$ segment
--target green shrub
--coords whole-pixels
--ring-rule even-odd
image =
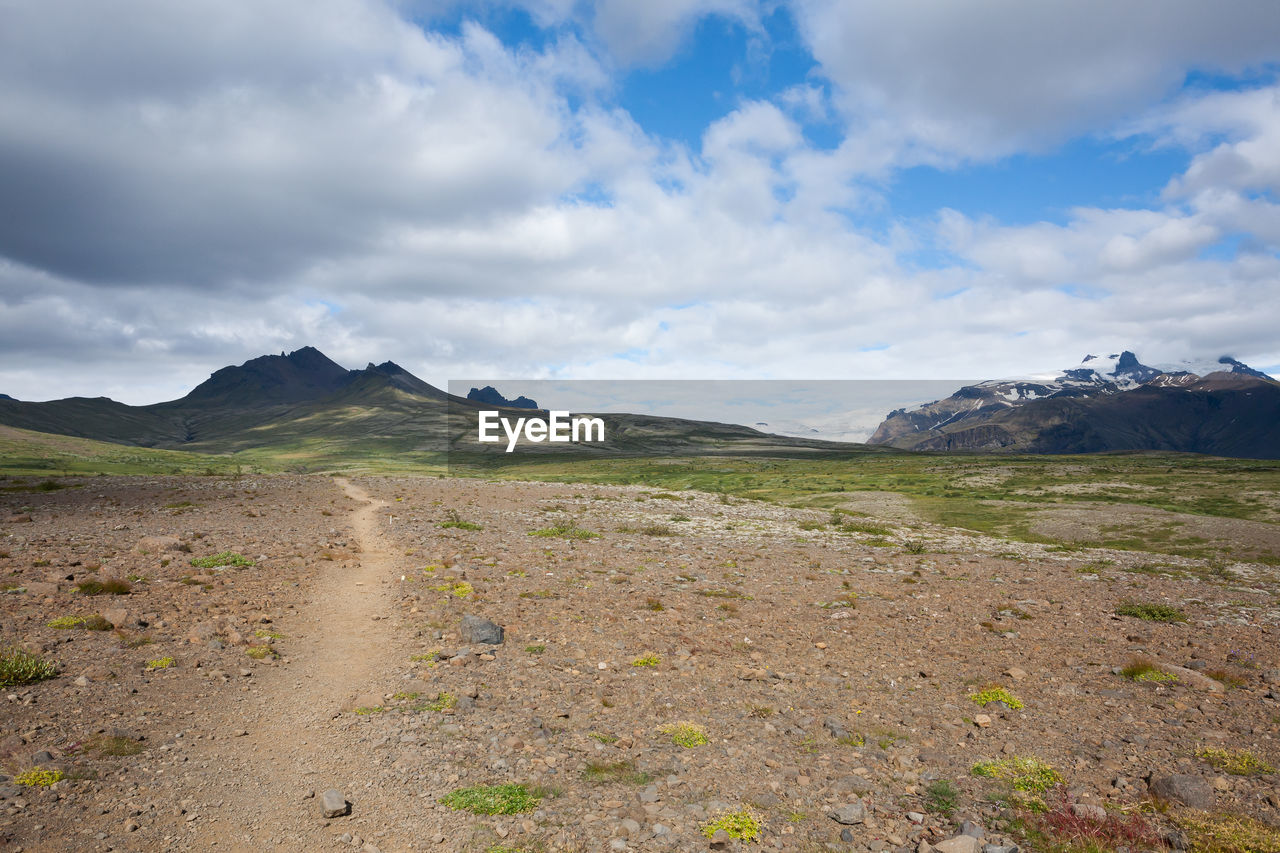
[[[1196,755],[1210,764],[1217,769],[1233,775],[1244,776],[1261,775],[1274,772],[1274,768],[1247,750],[1241,750],[1237,751],[1213,748],[1204,748],[1197,751]]]
[[[984,706],[992,702],[1001,702],[1011,709],[1016,710],[1024,708],[1024,703],[1005,688],[997,686],[992,686],[970,695],[969,699],[979,705]]]
[[[583,777],[588,781],[603,783],[620,783],[636,785],[646,785],[654,779],[651,774],[637,770],[633,762],[629,760],[620,760],[612,762],[589,761],[583,771]]]
[[[230,551],[224,551],[217,554],[200,558],[195,558],[190,561],[190,565],[197,568],[215,568],[225,566],[248,567],[255,565],[253,561],[236,552]]]
[[[13,778],[16,784],[26,787],[50,787],[63,779],[64,775],[61,770],[53,769],[44,769],[32,768],[19,773]]]
[[[0,649],[0,687],[5,687],[29,684],[52,678],[57,674],[57,664],[16,646]]]
[[[713,837],[718,831],[722,831],[733,839],[749,842],[758,841],[762,827],[760,820],[750,810],[743,808],[738,810],[721,815],[707,824],[702,829],[702,834],[708,838]]]
[[[503,784],[490,786],[477,786],[456,789],[440,799],[442,803],[454,810],[463,810],[482,815],[515,814],[534,810],[542,798],[521,784]]]
[[[939,814],[948,817],[953,813],[958,804],[959,791],[952,782],[945,780],[936,780],[928,785],[925,791],[925,806],[928,810]]]
[[[1170,623],[1187,621],[1186,615],[1179,609],[1173,606],[1156,603],[1130,602],[1121,603],[1115,610],[1116,615],[1128,616],[1144,620]]]
[[[90,739],[84,746],[84,751],[96,757],[137,755],[143,751],[143,745],[134,739],[126,737],[103,735],[99,735]]]
[[[102,581],[91,579],[80,582],[76,587],[81,594],[92,596],[107,594],[114,595],[126,595],[132,593],[132,586],[127,580],[119,579],[109,579]]]
[[[660,662],[660,657],[656,654],[648,654],[634,659],[631,665],[634,667],[657,667]]]
[[[464,520],[460,517],[456,510],[449,510],[447,520],[439,525],[439,529],[458,529],[472,531],[478,531],[483,530],[483,525],[476,523]]]
[[[659,732],[670,737],[673,744],[686,748],[692,748],[703,745],[709,742],[704,729],[701,725],[686,721],[681,721],[663,725],[659,728]]]
[[[600,534],[577,527],[570,522],[563,522],[550,527],[531,531],[527,535],[546,538],[561,538],[581,540],[600,538]]]
[[[1008,781],[1014,790],[1037,795],[1041,795],[1062,781],[1061,776],[1049,765],[1035,758],[1011,757],[995,761],[983,762],[973,765],[971,772],[973,776],[992,778]]]
[[[1178,676],[1160,670],[1154,662],[1144,657],[1134,657],[1129,662],[1120,672],[1124,677],[1135,682],[1148,682],[1161,683],[1178,681]]]

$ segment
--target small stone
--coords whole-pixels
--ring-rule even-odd
[[[125,822],[123,827],[125,832],[134,832],[140,829],[140,825],[137,821],[130,819]]]
[[[86,676],[82,675],[76,678],[73,683],[77,686],[86,687],[90,684],[90,680]]]
[[[1177,802],[1203,811],[1212,810],[1214,803],[1214,789],[1204,778],[1182,774],[1172,775],[1153,778],[1150,787],[1151,794],[1161,799]]]
[[[846,828],[841,831],[840,836],[841,840],[846,843],[850,843],[854,841],[855,836],[851,829]]]
[[[1092,804],[1074,803],[1071,808],[1074,815],[1087,820],[1098,822],[1105,822],[1107,818],[1106,810],[1101,806]]]
[[[351,806],[342,793],[335,789],[328,789],[321,796],[321,808],[324,818],[334,818],[351,814]]]
[[[911,811],[906,814],[906,816],[911,823],[920,824],[925,820],[925,815],[922,813]]]
[[[1005,671],[1004,674],[1015,681],[1021,681],[1027,677],[1027,672],[1019,667],[1011,667]]]
[[[981,728],[986,728],[991,726],[992,722],[992,718],[986,714],[977,714],[974,718],[974,724]]]
[[[843,805],[833,810],[830,814],[831,818],[837,822],[844,825],[854,825],[862,823],[866,816],[866,807],[860,800],[855,802]]]
[[[978,839],[982,839],[985,833],[984,829],[980,824],[966,819],[962,824],[960,831],[961,835],[969,836]]]
[[[830,733],[833,738],[838,739],[843,738],[848,736],[848,732],[841,721],[835,717],[827,717],[823,723],[824,728]]]
[[[479,643],[493,645],[498,645],[504,643],[504,629],[492,621],[468,614],[463,616],[460,633],[462,642],[467,643]]]
[[[933,850],[937,853],[981,853],[983,846],[980,840],[972,836],[962,834],[945,840],[933,845]]]

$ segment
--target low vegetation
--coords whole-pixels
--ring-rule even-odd
[[[129,581],[122,579],[108,579],[104,580],[90,579],[80,582],[77,586],[77,590],[82,594],[90,596],[105,595],[129,595],[132,591],[132,586]]]
[[[1025,704],[1005,688],[998,686],[990,686],[970,695],[969,699],[980,706],[985,706],[994,702],[999,702],[1014,710],[1022,709]]]
[[[628,760],[619,760],[610,762],[589,761],[583,771],[583,778],[589,781],[599,783],[620,783],[632,785],[647,785],[654,777],[650,774],[636,769],[634,761]]]
[[[14,776],[14,783],[24,787],[31,787],[44,788],[53,786],[64,778],[64,774],[61,770],[33,768],[20,772]]]
[[[959,791],[950,780],[935,780],[926,787],[924,799],[926,809],[946,817],[950,817],[958,806],[959,798]]]
[[[1253,818],[1241,815],[1211,814],[1189,811],[1176,814],[1175,821],[1188,837],[1190,848],[1198,853],[1280,853],[1280,828],[1269,826]]]
[[[994,761],[980,762],[974,765],[970,771],[973,776],[990,778],[1006,781],[1016,791],[1041,796],[1063,780],[1061,776],[1049,765],[1035,758],[1015,756]]]
[[[224,551],[217,554],[190,560],[190,565],[196,568],[211,569],[225,566],[242,567],[250,567],[254,565],[254,561],[234,551]]]
[[[1140,657],[1134,657],[1121,669],[1121,675],[1129,680],[1137,682],[1167,683],[1179,681],[1177,675],[1163,671],[1150,658]]]
[[[1236,776],[1253,776],[1276,772],[1276,769],[1247,750],[1233,750],[1214,748],[1202,748],[1196,752],[1196,756],[1207,762],[1216,769]]]
[[[574,540],[584,540],[600,538],[600,534],[576,526],[571,522],[564,522],[545,528],[537,529],[529,532],[527,535],[546,538],[562,538]]]
[[[1117,606],[1115,610],[1116,615],[1134,617],[1142,620],[1168,623],[1183,622],[1187,621],[1186,615],[1179,609],[1170,605],[1156,603],[1128,601]]]
[[[12,646],[0,650],[0,687],[6,687],[30,684],[52,678],[57,674],[57,664],[19,647]]]
[[[709,743],[704,727],[696,723],[687,721],[680,721],[660,726],[658,730],[661,734],[668,736],[673,744],[686,748],[692,748]]]
[[[747,842],[753,842],[759,839],[762,828],[762,824],[759,818],[749,809],[744,808],[720,815],[703,827],[702,834],[708,838],[714,837],[717,832],[724,832],[729,838]]]
[[[454,790],[441,798],[441,802],[452,809],[466,811],[476,814],[485,815],[516,814],[531,811],[539,805],[541,797],[538,793],[532,792],[523,784],[503,784],[499,785],[466,787]]]

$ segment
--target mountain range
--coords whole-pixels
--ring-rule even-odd
[[[531,399],[497,402],[483,392],[480,402],[448,394],[389,361],[352,371],[341,366],[310,345],[287,354],[267,355],[218,370],[181,399],[144,406],[131,406],[103,397],[75,397],[41,403],[0,398],[0,424],[39,432],[80,437],[132,446],[211,453],[264,452],[280,460],[319,464],[376,457],[383,461],[400,456],[420,462],[423,455],[455,450],[492,453],[494,446],[475,444],[477,413],[482,409],[509,408],[513,416],[528,416]],[[607,441],[579,449],[599,453],[664,455],[691,452],[779,453],[860,449],[834,443],[772,436],[745,426],[632,414],[610,414]],[[520,445],[525,452],[563,452],[565,445]]]
[[[302,464],[403,457],[406,461],[450,450],[493,452],[495,446],[474,444],[478,411],[496,406],[525,417],[538,405],[524,396],[510,401],[492,388],[473,389],[469,399],[447,394],[390,361],[350,371],[310,346],[285,354],[267,355],[218,370],[179,400],[134,407],[103,397],[24,402],[0,394],[0,425],[134,446],[219,454],[248,451]],[[1250,458],[1280,458],[1280,383],[1232,358],[1152,367],[1127,351],[1105,356],[1087,356],[1079,365],[1056,373],[966,384],[945,399],[889,413],[868,441],[879,450],[1054,453],[1125,451],[1175,451]],[[762,432],[750,426],[636,414],[611,414],[605,443],[573,449],[590,453],[659,455],[736,453],[777,455],[869,451],[868,446]],[[564,452],[565,445],[521,445],[525,452]]]
[[[1125,351],[1103,356],[1087,355],[1079,365],[1053,374],[987,381],[963,387],[947,398],[890,413],[871,436],[869,443],[913,450],[1083,453],[1136,450],[1188,452],[1251,458],[1280,458],[1280,382],[1226,355],[1214,361],[1191,361],[1155,367],[1142,364],[1133,352]]]

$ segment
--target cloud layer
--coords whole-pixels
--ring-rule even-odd
[[[1280,34],[1269,2],[1212,9],[1193,3],[984,3],[965,11],[941,1],[927,14],[884,4],[799,0],[783,8],[741,0],[674,0],[650,4],[533,0],[520,4],[543,30],[537,48],[506,43],[477,21],[439,32],[431,22],[447,7],[358,0],[70,3],[9,5],[0,39],[0,391],[28,399],[99,392],[136,403],[177,396],[221,364],[311,343],[350,366],[391,357],[437,384],[453,376],[868,378],[999,375],[1076,363],[1083,348],[1135,347],[1150,362],[1225,351],[1263,366],[1280,363],[1274,332],[1280,268],[1280,91],[1270,70],[1280,58]],[[1000,223],[977,207],[906,220],[892,216],[894,175],[918,163],[954,170],[1019,154],[1039,155],[1080,136],[1187,154],[1155,205],[1117,209],[1082,207],[1043,222]],[[617,97],[624,75],[695,52],[698,22],[712,20],[767,40],[766,19],[792,14],[816,64],[808,82],[763,99],[731,101],[694,141],[659,137],[638,124]],[[1189,72],[1254,76],[1224,88],[1184,86]],[[835,124],[835,144],[814,144],[813,126]]]

